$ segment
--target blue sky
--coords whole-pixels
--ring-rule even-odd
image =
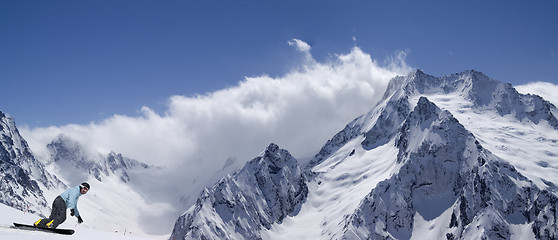
[[[319,62],[326,62],[337,54],[348,54],[355,45],[381,64],[399,51],[407,52],[405,62],[410,66],[438,76],[475,68],[493,78],[516,85],[534,81],[558,83],[558,1],[136,1],[0,1],[0,110],[15,118],[17,124],[39,127],[77,123],[99,122],[116,114],[139,116],[143,105],[161,114],[168,110],[169,98],[174,95],[193,96],[235,86],[247,76],[282,76],[299,67],[304,57],[286,42],[299,38],[310,45],[313,58]]]

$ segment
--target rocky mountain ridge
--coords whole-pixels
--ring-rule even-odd
[[[66,178],[74,184],[78,184],[83,179],[87,179],[87,175],[91,175],[101,183],[103,179],[103,175],[115,174],[124,182],[130,182],[130,177],[127,171],[133,168],[141,168],[146,169],[151,166],[137,161],[111,151],[106,157],[99,154],[94,157],[87,153],[83,146],[78,142],[70,138],[63,135],[60,135],[46,146],[49,150],[52,161],[60,168],[64,169],[66,168],[71,170],[71,174],[64,174],[67,171],[60,171]]]
[[[202,193],[195,204],[187,212],[180,216],[175,224],[171,239],[260,239],[259,231],[263,229],[269,229],[273,223],[281,223],[285,217],[294,216],[306,197],[308,190],[305,177],[295,158],[287,151],[274,144],[270,144],[261,155],[250,161],[239,171],[221,180],[211,189],[206,188]]]
[[[42,188],[51,189],[65,186],[58,178],[45,170],[44,165],[37,161],[27,143],[20,134],[13,119],[0,112],[0,174],[1,178],[0,187],[0,202],[6,205],[11,206],[20,210],[41,214],[48,206],[43,193]]]

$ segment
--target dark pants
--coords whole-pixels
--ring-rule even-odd
[[[48,227],[55,228],[66,220],[66,204],[62,197],[58,196],[54,201],[52,205],[52,211],[50,217],[46,219],[42,219],[38,225],[40,227]]]

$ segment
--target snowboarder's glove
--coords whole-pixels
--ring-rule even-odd
[[[75,215],[75,210],[73,209],[71,209],[71,211],[70,215],[73,216]]]
[[[82,216],[77,216],[78,222],[80,225],[83,221],[81,217]]]

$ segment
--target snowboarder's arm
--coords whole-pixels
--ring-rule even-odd
[[[77,208],[77,202],[74,209],[75,211],[74,212],[76,217],[79,217],[80,215],[80,214]]]
[[[76,188],[72,189],[73,190],[68,193],[67,201],[66,203],[68,208],[72,210],[72,209],[74,210],[74,214],[76,217],[79,216],[79,212],[77,208],[77,202],[81,194],[78,186],[77,190]]]

